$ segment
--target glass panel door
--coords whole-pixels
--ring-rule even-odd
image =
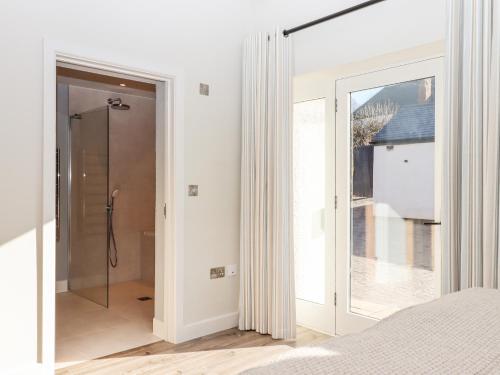
[[[440,296],[440,259],[439,236],[440,196],[438,148],[441,95],[440,58],[337,81],[337,96],[339,100],[339,110],[337,114],[337,183],[339,207],[337,249],[338,331],[345,333],[359,330],[404,308],[432,300]]]
[[[70,198],[70,250],[69,273],[69,289],[74,293],[107,307],[108,303],[108,215],[107,211],[108,199],[109,160],[108,147],[109,121],[108,106],[72,116],[70,124]]]

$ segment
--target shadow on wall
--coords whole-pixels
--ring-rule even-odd
[[[5,348],[0,347],[0,362],[4,368],[15,367],[28,363],[35,363],[39,355],[38,351],[39,345],[41,320],[36,321],[42,315],[37,313],[42,309],[42,286],[41,229],[35,228],[20,228],[10,231],[7,225],[2,225],[2,237],[0,241],[0,269],[1,279],[0,294],[3,300],[12,302],[2,304],[0,315],[0,330],[2,337],[8,338],[9,346]],[[46,225],[53,225],[54,221],[50,220]],[[6,233],[15,233],[7,237]],[[12,353],[22,353],[17,356]]]

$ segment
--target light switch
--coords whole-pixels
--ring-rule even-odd
[[[229,276],[235,276],[237,273],[237,266],[236,264],[226,265],[226,275]]]
[[[188,196],[198,196],[198,185],[188,185]]]

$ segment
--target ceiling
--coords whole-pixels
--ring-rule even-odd
[[[153,83],[143,82],[120,77],[81,70],[73,69],[67,67],[57,66],[57,74],[58,78],[63,77],[67,78],[74,82],[83,81],[106,85],[108,89],[111,86],[116,87],[117,91],[123,91],[123,89],[128,89],[145,91],[151,93],[156,93],[156,85]]]

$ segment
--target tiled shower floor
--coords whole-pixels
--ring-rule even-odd
[[[154,297],[154,289],[139,280],[111,285],[109,293],[110,299],[108,309],[70,292],[56,294],[56,367],[61,368],[78,362],[96,358],[155,342],[161,340],[152,334],[152,323],[154,312],[154,300],[140,301],[136,298],[146,296]]]

